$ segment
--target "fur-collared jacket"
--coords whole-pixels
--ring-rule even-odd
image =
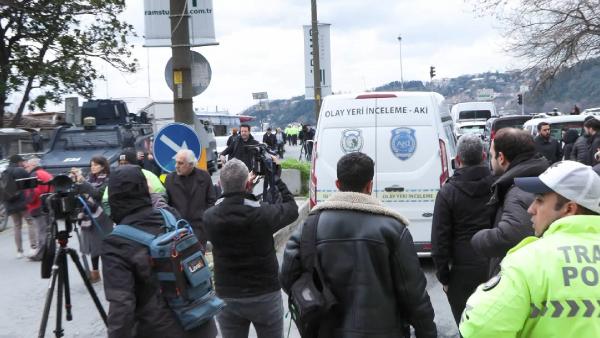
[[[426,287],[426,280],[417,257],[412,238],[406,226],[408,222],[403,216],[385,207],[376,198],[365,194],[349,192],[338,192],[313,209],[306,222],[313,220],[319,213],[316,241],[316,249],[318,260],[323,272],[325,281],[337,299],[338,304],[320,322],[319,337],[376,337],[381,338],[410,336],[408,324],[413,326],[417,337],[436,337],[436,327],[434,323],[434,313]],[[300,242],[303,224],[292,236],[286,246],[280,274],[280,281],[285,292],[289,294],[292,286],[302,273],[300,258]]]

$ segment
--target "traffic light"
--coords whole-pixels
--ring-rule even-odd
[[[522,94],[518,94],[517,99],[517,103],[520,105],[524,104],[523,103],[523,96]]]
[[[435,75],[435,68],[434,66],[430,66],[430,78],[431,78],[435,77],[436,73]]]

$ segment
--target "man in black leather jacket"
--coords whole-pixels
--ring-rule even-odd
[[[102,258],[105,295],[110,304],[109,308],[107,333],[109,338],[129,338],[133,337],[148,338],[214,338],[218,334],[214,320],[194,329],[185,331],[161,294],[159,280],[154,276],[152,265],[147,247],[134,241],[117,236],[107,236],[104,241]],[[153,208],[146,180],[139,166],[133,165],[123,165],[113,169],[109,185],[109,202],[111,209],[111,217],[116,224],[127,224],[144,231],[155,234],[161,233],[164,221],[159,211]],[[173,213],[179,216],[174,209],[169,209]]]
[[[316,207],[311,213],[320,213],[317,229],[316,243],[317,263],[321,265],[325,280],[338,302],[320,321],[318,337],[388,338],[410,336],[409,324],[413,326],[417,337],[437,337],[433,310],[426,288],[426,279],[421,269],[411,236],[406,226],[408,222],[403,216],[384,206],[376,199],[371,196],[373,186],[374,162],[364,153],[351,153],[342,157],[337,164],[337,178],[336,185],[340,191]],[[300,257],[300,241],[302,226],[293,235],[287,244],[280,273],[280,281],[285,292],[289,294],[292,286],[302,273]]]
[[[446,293],[457,326],[468,298],[475,290],[477,286],[487,280],[488,272],[488,259],[475,253],[470,243],[471,238],[478,230],[491,228],[491,219],[494,209],[487,205],[491,196],[491,186],[494,181],[488,166],[484,162],[484,148],[480,137],[476,135],[463,135],[458,142],[456,161],[459,167],[452,176],[442,187],[437,195],[436,199],[432,224],[432,257],[437,270],[436,275]]]

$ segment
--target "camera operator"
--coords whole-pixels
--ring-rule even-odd
[[[227,162],[226,155],[229,155],[229,159],[236,158],[243,162],[248,168],[252,168],[252,159],[254,153],[250,146],[259,144],[259,142],[254,139],[250,132],[250,126],[246,124],[242,124],[240,127],[240,136],[238,137],[220,154],[221,162],[223,163]]]
[[[247,336],[250,323],[254,325],[258,338],[274,337],[281,338],[283,334],[283,307],[278,276],[278,264],[273,239],[273,234],[293,221],[298,217],[298,207],[287,187],[279,178],[276,183],[283,202],[275,204],[260,204],[250,192],[252,188],[252,182],[255,177],[241,161],[234,159],[224,165],[220,173],[220,184],[223,190],[223,197],[214,206],[205,212],[204,218],[207,235],[213,246],[215,288],[218,295],[228,304],[217,318],[224,338]]]
[[[53,192],[51,186],[39,184],[34,188],[26,191],[27,209],[32,219],[36,229],[38,242],[36,246],[36,253],[28,258],[34,261],[39,261],[42,259],[45,245],[47,240],[49,223],[48,215],[42,211],[42,201],[40,197],[43,194]],[[28,160],[25,164],[25,168],[29,173],[31,177],[36,177],[38,181],[46,183],[52,180],[53,176],[42,168],[40,166],[40,159],[35,157]]]

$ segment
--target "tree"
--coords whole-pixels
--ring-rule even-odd
[[[92,61],[101,60],[122,72],[134,72],[138,61],[131,58],[130,47],[127,43],[127,36],[135,36],[132,26],[118,19],[118,15],[124,11],[125,0],[0,0],[0,127],[4,126],[5,106],[10,95],[17,93],[22,97],[10,126],[14,127],[18,124],[26,106],[32,109],[36,107],[43,109],[47,102],[60,103],[64,94],[73,92],[87,98],[93,97],[93,81],[103,77],[96,70]]]
[[[504,25],[504,32],[508,40],[507,50],[516,56],[529,60],[528,70],[533,70],[537,73],[538,81],[538,87],[548,83],[559,73],[582,60],[600,56],[600,1],[595,0],[469,0],[475,4],[476,12],[495,15]]]

